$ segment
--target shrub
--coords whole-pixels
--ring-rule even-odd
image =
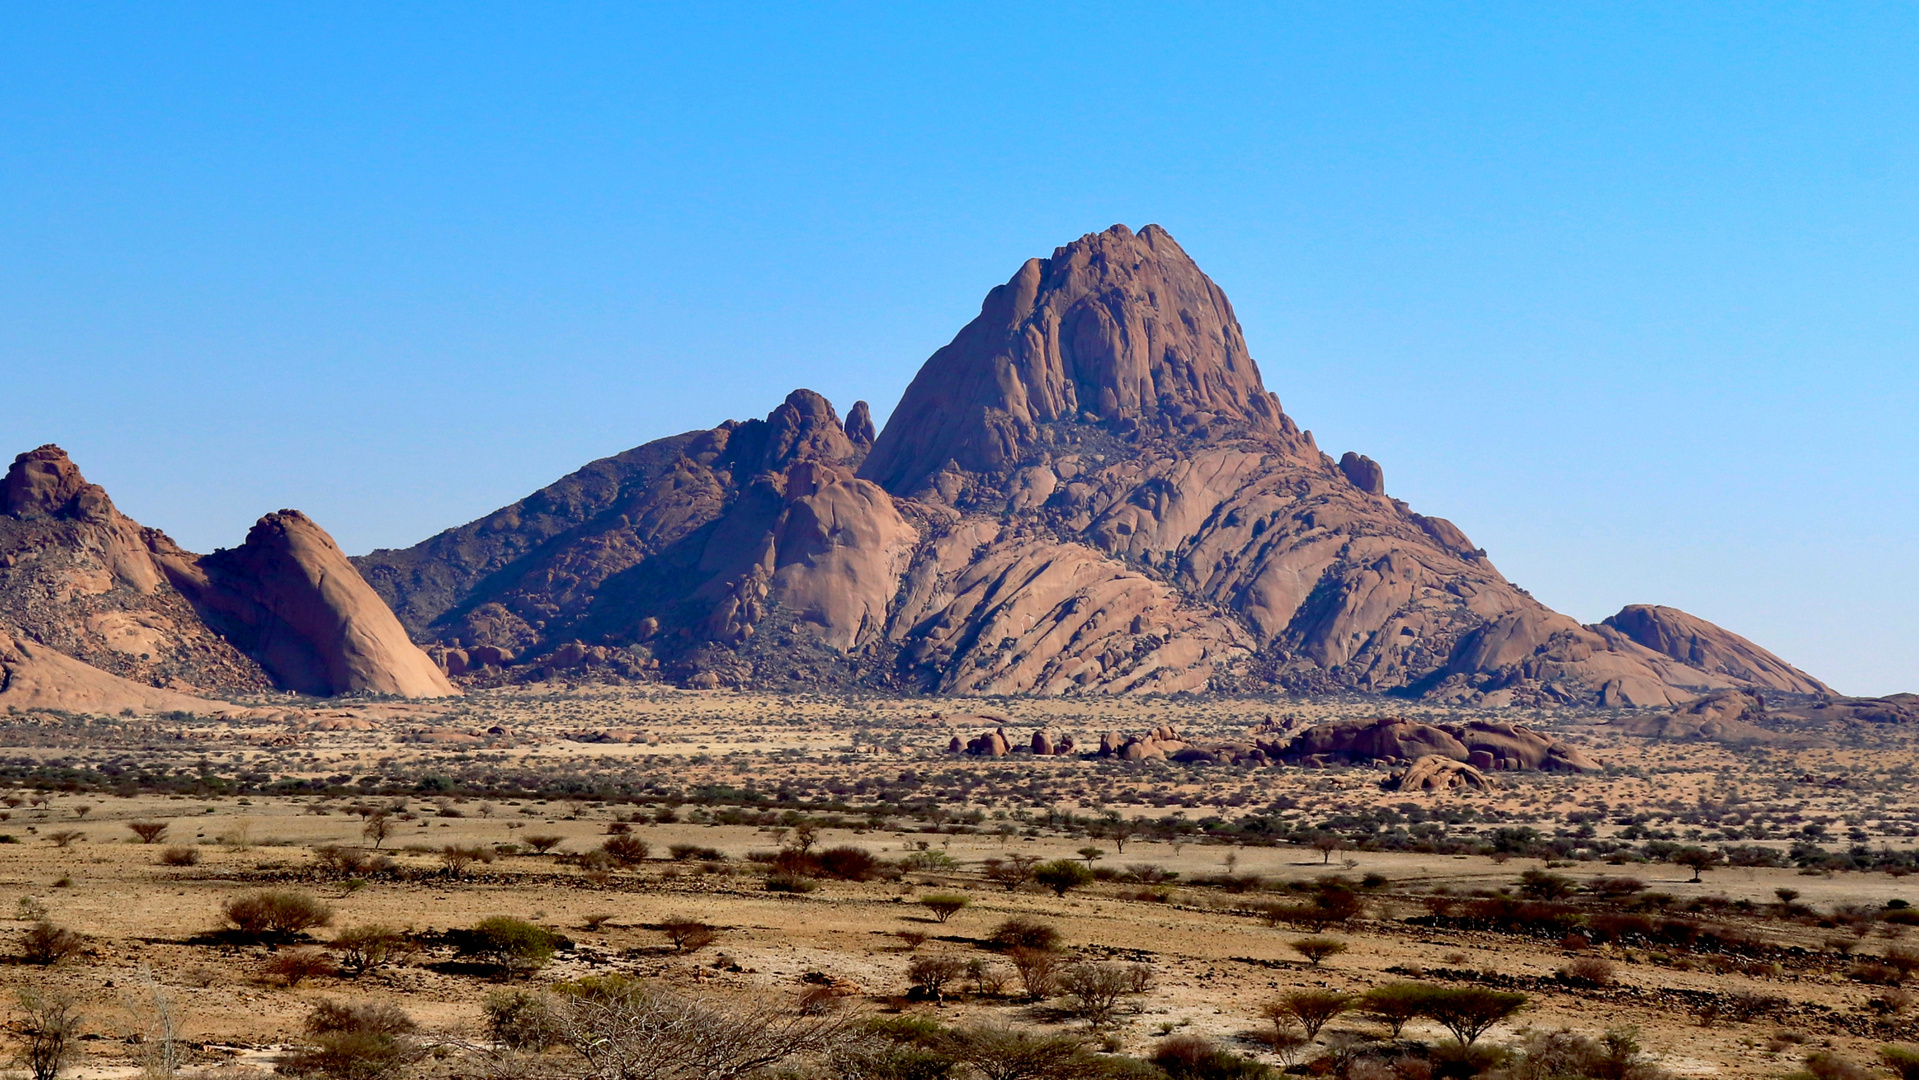
[[[813,878],[791,873],[776,873],[768,876],[765,885],[767,891],[790,893],[809,893],[818,889],[819,883]]]
[[[400,1073],[419,1055],[408,1037],[416,1027],[405,1013],[393,1005],[321,1002],[306,1019],[307,1045],[283,1057],[278,1064],[279,1071],[294,1075],[316,1074],[339,1080],[377,1080]]]
[[[617,834],[608,837],[600,847],[614,863],[622,867],[631,867],[644,862],[650,855],[650,846],[645,840],[630,834]]]
[[[136,835],[142,844],[154,844],[164,837],[169,827],[168,822],[129,822],[127,827]]]
[[[1103,1027],[1117,1012],[1121,998],[1134,990],[1135,982],[1134,972],[1118,964],[1081,962],[1069,965],[1057,977],[1057,986],[1064,994],[1067,1013],[1086,1021],[1095,1028]]]
[[[851,846],[839,846],[820,851],[815,856],[820,874],[837,880],[856,881],[865,881],[874,877],[879,865],[879,860],[864,849]]]
[[[560,940],[556,934],[533,923],[507,916],[495,916],[483,920],[460,936],[457,943],[463,953],[475,956],[502,969],[509,978],[533,973],[546,965],[557,950]]]
[[[338,975],[340,968],[325,952],[317,949],[287,949],[275,953],[267,959],[264,968],[266,974],[281,978],[290,989],[310,978]]]
[[[159,861],[162,865],[180,867],[197,865],[200,861],[200,853],[197,847],[178,845],[166,847],[160,854]]]
[[[448,874],[456,877],[463,876],[473,863],[491,864],[495,855],[491,849],[481,845],[448,845],[442,847],[441,856],[443,865]]]
[[[844,1015],[800,1016],[784,1002],[762,997],[737,1006],[684,996],[657,985],[612,975],[562,986],[553,1000],[564,1044],[586,1059],[591,1075],[607,1077],[681,1076],[713,1080],[732,1080],[763,1069],[771,1072],[794,1056],[827,1057],[849,1042],[852,1020]]]
[[[1886,1045],[1879,1048],[1878,1055],[1882,1063],[1902,1080],[1919,1080],[1919,1049],[1910,1046]]]
[[[341,930],[329,945],[341,953],[343,969],[353,977],[378,968],[398,958],[409,946],[408,936],[395,928],[374,924],[363,924]]]
[[[1312,966],[1318,967],[1323,960],[1347,951],[1348,946],[1344,943],[1330,938],[1312,937],[1291,941],[1290,947],[1308,960]]]
[[[488,994],[483,1003],[488,1038],[495,1044],[516,1050],[543,1050],[559,1044],[562,1038],[551,1003],[545,995],[521,990],[499,990]]]
[[[1036,1001],[1045,999],[1053,994],[1057,985],[1057,978],[1063,961],[1059,954],[1049,951],[1024,947],[1010,950],[1008,956],[1027,998]]]
[[[523,837],[524,842],[540,854],[547,854],[559,845],[564,842],[564,838],[556,835],[546,834],[533,834]]]
[[[723,853],[714,848],[682,843],[669,845],[669,856],[676,861],[722,861],[726,858]]]
[[[1157,1046],[1149,1060],[1173,1080],[1264,1080],[1271,1075],[1271,1068],[1261,1063],[1226,1050],[1210,1039],[1192,1035],[1179,1035],[1166,1039]]]
[[[678,951],[685,953],[695,952],[713,943],[718,937],[718,929],[702,921],[680,917],[669,917],[658,926]]]
[[[17,999],[24,1016],[14,1029],[21,1039],[20,1056],[35,1080],[55,1080],[62,1066],[77,1054],[82,1019],[71,998],[59,993],[45,993],[30,987],[17,991]]]
[[[1512,1061],[1501,1072],[1502,1076],[1515,1080],[1579,1077],[1594,1080],[1658,1080],[1664,1075],[1641,1056],[1635,1028],[1615,1028],[1596,1039],[1567,1030],[1523,1032]]]
[[[921,931],[910,929],[895,930],[894,935],[904,944],[909,952],[917,950],[928,939],[928,935]]]
[[[329,875],[337,877],[353,877],[390,870],[394,864],[385,856],[360,846],[329,844],[313,848],[316,860]]]
[[[964,896],[949,894],[928,894],[919,899],[920,905],[928,910],[941,923],[945,923],[951,916],[970,905],[970,899]]]
[[[39,920],[25,932],[22,938],[22,960],[27,963],[44,966],[57,964],[77,953],[84,947],[84,939],[78,934],[60,927],[43,918]]]
[[[991,945],[1002,950],[1008,950],[1017,948],[1042,951],[1050,951],[1058,948],[1061,938],[1059,930],[1050,924],[1024,916],[1016,916],[997,925],[987,939]]]
[[[1870,1070],[1855,1063],[1834,1052],[1820,1051],[1809,1055],[1805,1061],[1803,1071],[1788,1075],[1794,1078],[1810,1078],[1814,1080],[1873,1080],[1874,1075]]]
[[[964,963],[958,959],[947,955],[916,956],[909,964],[907,971],[909,984],[923,996],[939,1000],[946,985],[962,977],[966,969]]]
[[[997,1026],[977,1026],[955,1032],[947,1042],[953,1056],[976,1070],[987,1080],[1089,1080],[1106,1075],[1111,1067],[1106,1060],[1092,1053],[1081,1039],[1069,1034],[1048,1034]]]
[[[1562,980],[1577,985],[1596,988],[1610,987],[1615,983],[1615,971],[1612,963],[1600,957],[1582,956],[1571,959],[1558,973]]]
[[[257,938],[270,936],[285,937],[330,924],[333,914],[330,907],[310,894],[296,890],[260,890],[231,899],[223,907],[223,915],[241,934]]]
[[[1094,879],[1091,870],[1079,862],[1067,859],[1060,859],[1042,863],[1034,868],[1033,880],[1055,892],[1056,896],[1062,897],[1072,889],[1089,883]]]

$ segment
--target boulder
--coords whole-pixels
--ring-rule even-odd
[[[1478,766],[1438,755],[1427,755],[1419,758],[1407,768],[1392,775],[1384,786],[1394,791],[1444,791],[1460,789],[1487,790],[1495,785]]]
[[[1339,459],[1338,466],[1341,473],[1358,489],[1372,495],[1384,495],[1383,468],[1369,457],[1348,451]]]
[[[1585,772],[1599,769],[1599,764],[1576,746],[1520,725],[1482,721],[1459,724],[1430,724],[1389,716],[1372,720],[1331,722],[1313,726],[1283,745],[1261,743],[1261,748],[1272,757],[1291,762],[1391,762],[1434,756],[1466,763],[1485,771],[1500,769]]]

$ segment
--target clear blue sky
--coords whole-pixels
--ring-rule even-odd
[[[796,385],[887,413],[913,372],[1025,258],[1112,223],[1165,225],[1232,296],[1270,388],[1330,452],[1363,451],[1384,464],[1389,492],[1460,524],[1509,576],[1559,610],[1592,621],[1631,601],[1672,603],[1748,635],[1851,693],[1919,689],[1919,7],[1887,5],[799,5],[692,11],[697,5],[19,5],[0,7],[0,426],[8,453],[56,440],[131,514],[199,551],[238,542],[255,516],[286,505],[308,510],[351,551],[409,544],[516,498],[589,460],[665,434],[765,413]]]

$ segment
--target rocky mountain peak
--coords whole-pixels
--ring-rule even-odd
[[[1000,473],[1020,464],[1043,442],[1046,425],[1093,424],[1123,437],[1171,432],[1206,438],[1249,435],[1297,450],[1299,433],[1264,386],[1228,299],[1163,228],[1151,224],[1137,233],[1117,225],[1057,249],[1049,259],[1029,259],[1008,282],[990,291],[978,316],[922,366],[877,441],[860,474],[897,494],[917,493],[949,462],[965,472]]]
[[[103,488],[87,481],[65,452],[58,445],[48,444],[17,456],[8,470],[0,496],[0,510],[12,517],[28,520],[50,518],[104,524],[113,519],[114,508]]]

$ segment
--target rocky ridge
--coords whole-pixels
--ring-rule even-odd
[[[1029,261],[986,298],[979,315],[924,364],[877,437],[863,402],[842,423],[821,396],[801,389],[765,418],[667,438],[593,464],[520,502],[403,551],[378,551],[355,562],[412,633],[457,667],[481,647],[516,656],[527,673],[594,667],[616,677],[663,677],[688,685],[843,685],[982,695],[1260,690],[1391,692],[1477,705],[1583,704],[1672,707],[1721,689],[1822,690],[1821,684],[1741,638],[1672,609],[1631,607],[1599,626],[1581,626],[1512,585],[1458,527],[1390,497],[1382,465],[1361,454],[1325,455],[1265,387],[1227,298],[1163,229],[1116,226]]]
[[[49,445],[18,455],[0,486],[0,631],[7,643],[0,699],[42,702],[32,707],[172,709],[206,706],[195,694],[252,692],[276,687],[321,695],[360,691],[419,697],[457,693],[322,529],[294,510],[261,518],[242,547],[201,557],[185,551],[159,530],[141,526],[118,511],[102,488],[88,482],[62,449]]]

